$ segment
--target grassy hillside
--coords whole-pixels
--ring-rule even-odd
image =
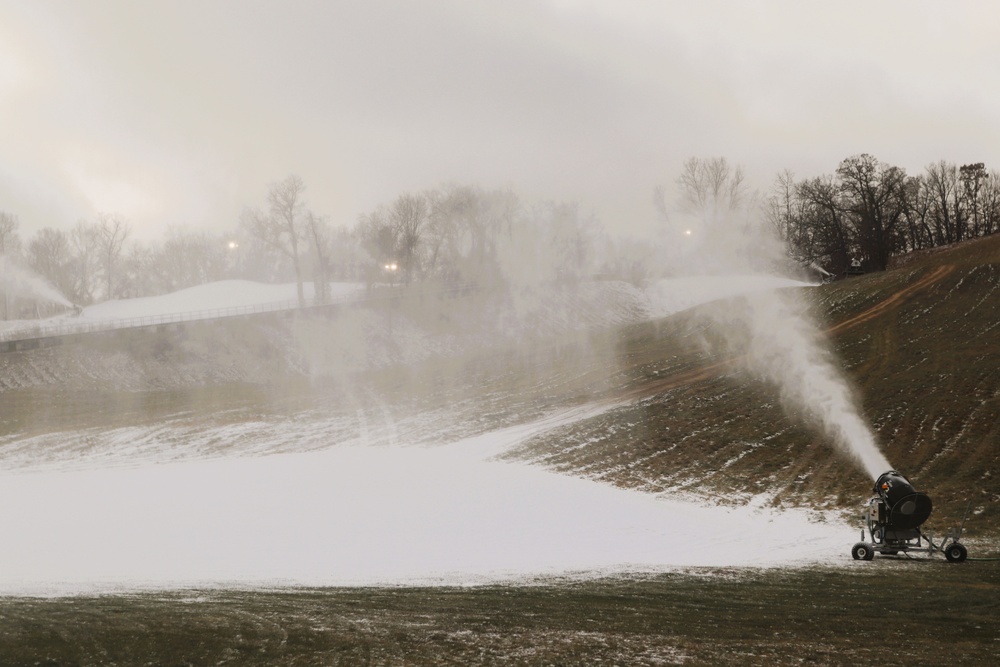
[[[182,438],[163,438],[164,458],[262,453],[262,444],[195,437],[199,428],[247,419],[260,423],[340,415],[340,430],[317,442],[353,437],[363,429],[377,439],[379,425],[413,442],[445,441],[537,418],[548,410],[596,401],[618,406],[599,416],[537,438],[512,455],[572,474],[654,492],[670,490],[736,503],[759,493],[784,503],[854,510],[866,497],[871,481],[793,411],[784,408],[777,388],[741,369],[733,350],[720,352],[703,308],[643,324],[614,324],[636,317],[637,302],[623,291],[607,303],[581,299],[593,312],[563,295],[530,309],[468,302],[402,304],[395,310],[365,311],[360,318],[303,319],[206,324],[184,330],[124,335],[0,357],[0,458],[8,467],[92,456],[111,462],[121,439],[103,434],[108,428],[164,424],[212,447],[191,446]],[[1000,236],[910,259],[898,269],[803,291],[851,382],[890,462],[936,501],[931,527],[942,531],[972,504],[971,532],[1000,532]],[[517,314],[522,326],[489,335]],[[546,326],[523,329],[523,323],[542,318]]]
[[[937,503],[931,523],[941,530],[963,515],[968,501],[974,501],[968,527],[972,532],[1000,530],[1000,241],[999,236],[913,259],[897,270],[863,276],[806,291],[891,463]],[[783,411],[777,389],[739,369],[729,355],[707,351],[703,341],[713,335],[698,312],[688,312],[656,323],[624,329],[617,335],[624,378],[619,391],[641,401],[529,444],[517,454],[563,471],[653,491],[680,490],[736,502],[756,493],[774,493],[775,501],[850,508],[863,501],[872,483],[798,416]]]
[[[718,351],[718,338],[700,310],[654,322],[447,350],[443,345],[417,361],[381,356],[375,369],[347,372],[327,356],[309,357],[312,347],[291,345],[299,335],[337,347],[339,323],[288,321],[248,327],[216,323],[185,332],[100,339],[58,349],[8,355],[0,366],[0,461],[6,467],[72,460],[103,466],[124,442],[103,435],[117,426],[142,426],[174,434],[163,441],[169,457],[256,454],[251,442],[233,438],[188,452],[202,422],[247,421],[256,429],[343,414],[343,437],[359,429],[355,421],[382,422],[409,441],[438,441],[530,420],[552,409],[603,402],[611,408],[602,415],[538,437],[513,454],[573,474],[649,491],[671,490],[735,504],[759,493],[779,503],[858,509],[872,482],[783,403],[776,388],[742,370],[735,350]],[[529,585],[448,588],[221,590],[0,600],[0,664],[69,664],[611,664],[834,664],[870,660],[872,627],[898,640],[887,647],[913,664],[993,664],[1000,633],[996,619],[998,564],[977,560],[996,551],[976,549],[966,564],[883,558],[864,564],[847,560],[846,546],[838,566],[767,570],[703,570],[597,580],[547,580]],[[799,292],[810,301],[892,464],[933,497],[937,507],[928,527],[942,531],[973,501],[970,533],[995,537],[999,531],[1000,394],[1000,236],[912,259],[898,269]],[[396,315],[427,334],[448,310],[416,311]],[[678,535],[677,549],[708,548]],[[284,449],[307,446],[282,435]],[[338,441],[327,430],[319,441]],[[142,456],[159,456],[151,444]]]

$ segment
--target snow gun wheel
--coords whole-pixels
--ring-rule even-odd
[[[870,545],[863,542],[858,542],[852,549],[852,556],[854,560],[864,560],[869,561],[873,559],[874,555],[874,548]]]
[[[967,549],[961,544],[956,542],[950,545],[945,551],[946,558],[949,562],[958,563],[964,562],[967,557]]]

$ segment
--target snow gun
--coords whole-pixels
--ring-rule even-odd
[[[930,554],[943,553],[949,562],[964,562],[967,557],[967,548],[959,542],[968,513],[968,507],[960,527],[950,529],[939,545],[919,528],[929,518],[933,506],[930,497],[923,493],[917,492],[910,482],[897,471],[891,470],[877,477],[873,490],[874,495],[866,504],[862,519],[861,540],[851,549],[854,560],[872,560],[876,552],[885,555],[907,554],[911,552],[920,552]],[[866,529],[870,539],[865,541]]]

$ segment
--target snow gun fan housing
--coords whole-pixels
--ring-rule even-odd
[[[869,502],[872,510],[878,513],[879,522],[885,525],[885,537],[890,539],[916,537],[915,530],[928,519],[932,510],[932,500],[925,494],[916,492],[914,488],[902,475],[895,471],[889,471],[881,475],[876,482],[872,492],[878,495]]]
[[[933,540],[922,532],[920,527],[929,517],[933,507],[931,499],[926,494],[917,492],[910,482],[897,471],[888,471],[877,478],[873,490],[874,496],[868,501],[863,519],[865,525],[862,529],[862,540],[865,540],[865,527],[869,534],[871,542],[858,542],[851,551],[855,560],[871,560],[875,552],[887,555],[910,552],[925,552],[929,554],[942,551],[949,561],[958,562],[964,561],[967,555],[965,547],[958,542],[964,526],[950,531],[940,545],[936,545]]]

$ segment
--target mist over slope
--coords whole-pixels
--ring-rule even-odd
[[[676,492],[736,504],[761,494],[776,503],[851,509],[864,499],[871,482],[810,425],[809,417],[784,404],[779,389],[738,362],[739,351],[714,331],[704,310],[727,308],[724,302],[664,317],[670,306],[624,283],[585,283],[548,292],[489,300],[419,295],[409,299],[385,300],[321,316],[223,321],[155,331],[119,333],[53,349],[0,356],[5,411],[0,438],[0,458],[16,467],[79,457],[123,461],[121,442],[139,439],[148,458],[167,459],[321,449],[334,440],[364,436],[373,441],[447,442],[541,418],[547,410],[605,402],[610,410],[531,440],[510,456],[570,474],[652,492]],[[907,261],[901,268],[800,291],[829,337],[889,461],[935,499],[935,525],[960,516],[968,499],[974,501],[970,530],[1000,529],[998,514],[1000,363],[997,293],[1000,239],[989,238]],[[289,420],[314,420],[316,435],[285,443],[273,436]],[[237,423],[251,425],[237,443],[217,435]],[[66,442],[66,432],[85,433],[84,441]],[[158,423],[180,427],[161,438]]]
[[[366,433],[367,439],[405,438],[415,442],[443,442],[537,418],[548,410],[585,401],[613,385],[618,366],[615,329],[727,294],[800,284],[786,280],[761,276],[655,285],[647,291],[616,281],[549,284],[545,289],[493,292],[377,288],[358,299],[323,308],[120,330],[66,338],[61,345],[0,355],[0,395],[6,408],[0,420],[0,454],[8,466],[31,466],[43,461],[74,466],[89,458],[128,460],[129,440],[141,442],[144,455],[167,461],[193,456],[238,455],[319,448]],[[200,310],[234,285],[211,284],[198,291],[107,304],[83,315],[116,320],[179,309]],[[317,423],[315,437],[277,438],[282,423],[292,419]],[[259,424],[235,440],[211,434],[248,422]],[[261,286],[265,302],[282,295],[272,286]],[[294,296],[294,284],[283,293]]]
[[[57,385],[67,389],[136,390],[180,388],[236,381],[267,383],[283,377],[332,377],[340,379],[375,370],[506,345],[514,345],[647,319],[650,313],[670,312],[684,306],[689,296],[681,295],[677,307],[669,303],[670,294],[649,295],[627,283],[606,281],[560,286],[525,294],[458,294],[418,288],[384,288],[365,293],[345,287],[340,302],[321,309],[294,311],[294,285],[275,286],[241,281],[224,281],[161,296],[101,303],[84,310],[80,317],[57,320],[68,323],[115,323],[162,314],[218,308],[240,296],[237,305],[268,304],[285,297],[291,310],[245,316],[124,329],[66,338],[62,346],[0,356],[0,391]],[[30,334],[30,321],[20,324]],[[18,323],[8,323],[8,329],[16,331]]]
[[[820,316],[849,377],[863,401],[863,414],[871,421],[889,461],[935,499],[933,523],[943,528],[960,517],[971,499],[970,531],[1000,529],[1000,318],[1000,236],[911,259],[896,270],[849,279],[801,293]],[[640,401],[566,430],[561,437],[527,443],[518,456],[567,472],[650,491],[680,491],[736,502],[760,493],[773,494],[776,503],[806,503],[813,506],[853,507],[864,500],[871,483],[808,426],[806,415],[782,409],[780,392],[761,378],[742,370],[731,349],[716,342],[698,312],[688,312],[623,332],[623,355],[630,360],[629,393]]]
[[[770,510],[755,502],[742,508],[722,508],[652,496],[495,458],[524,440],[608,411],[620,401],[619,326],[607,324],[617,311],[600,300],[607,286],[590,295],[577,288],[516,315],[494,303],[472,318],[469,304],[385,303],[330,313],[238,323],[200,323],[195,329],[131,332],[95,340],[130,345],[120,352],[153,378],[147,355],[166,368],[189,351],[191,333],[216,334],[219,325],[236,327],[231,338],[243,353],[273,335],[272,377],[255,382],[188,378],[188,386],[125,391],[115,387],[65,390],[54,376],[47,385],[4,391],[4,434],[0,438],[5,506],[22,508],[2,514],[4,533],[17,545],[4,554],[0,589],[28,594],[130,587],[185,587],[208,584],[267,585],[481,581],[567,571],[601,572],[714,564],[775,566],[819,560],[848,540],[850,529],[809,510]],[[357,326],[369,316],[399,338],[417,335],[455,341],[453,348],[416,356],[380,357],[347,373],[330,351],[348,346],[343,337],[329,338],[345,321]],[[672,548],[678,532],[720,545],[712,556]],[[16,353],[10,359],[51,363],[53,350]],[[449,339],[432,330],[444,315],[463,320],[465,329],[448,326]],[[58,353],[99,356],[97,345],[80,341]],[[388,346],[382,338],[365,336],[373,354]],[[333,362],[310,356],[314,345],[333,357]],[[497,328],[498,317],[515,326]]]

